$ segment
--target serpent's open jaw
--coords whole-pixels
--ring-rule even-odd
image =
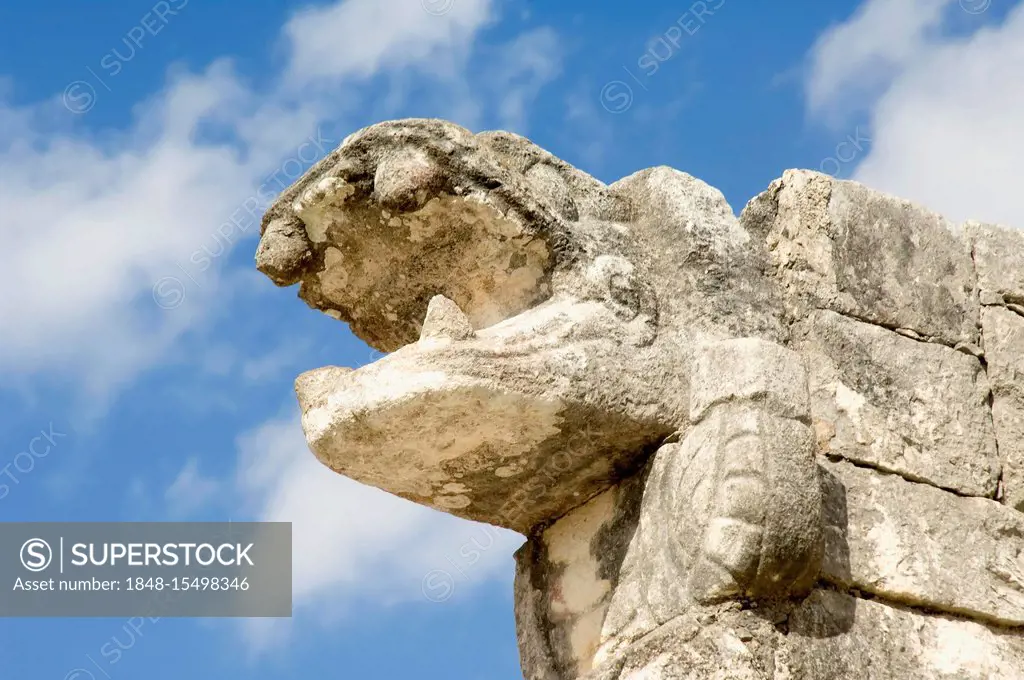
[[[625,348],[590,333],[617,320],[601,302],[554,299],[490,327],[473,332],[465,315],[449,299],[439,296],[431,301],[421,338],[374,363],[355,370],[329,367],[305,373],[296,383],[307,439],[319,459],[333,469],[358,480],[439,509],[524,530],[543,517],[560,510],[549,506],[565,486],[573,487],[578,503],[630,470],[636,454],[670,434],[672,427],[661,419],[652,394],[651,403],[616,404],[614,393],[629,387],[608,383],[599,368]],[[617,361],[629,360],[623,352]]]
[[[667,353],[658,341],[658,300],[627,256],[614,250],[620,236],[612,223],[580,216],[558,170],[538,156],[525,171],[511,155],[496,164],[477,137],[455,126],[442,126],[424,135],[422,120],[369,129],[355,135],[267,213],[257,258],[259,268],[281,286],[301,282],[300,295],[311,306],[349,324],[355,334],[389,356],[356,370],[329,367],[305,373],[296,383],[307,440],[320,461],[344,475],[432,507],[522,531],[561,514],[609,486],[641,462],[643,453],[677,428],[685,412],[686,372],[666,370]]]

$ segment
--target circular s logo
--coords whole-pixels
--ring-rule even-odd
[[[96,680],[96,676],[89,671],[81,668],[77,668],[72,670],[65,676],[64,680]]]
[[[446,571],[435,569],[425,575],[422,581],[422,592],[426,599],[435,603],[442,603],[450,599],[455,589],[455,582],[453,577]]]
[[[96,90],[90,83],[80,80],[71,83],[66,87],[62,97],[64,105],[68,110],[75,114],[83,114],[92,109],[96,102]]]
[[[25,542],[21,548],[20,553],[20,558],[23,565],[26,569],[32,572],[41,572],[48,568],[52,560],[52,550],[47,542],[38,538],[32,538]]]
[[[634,96],[632,89],[628,84],[620,80],[614,80],[605,84],[600,93],[600,101],[605,110],[614,114],[619,114],[628,110],[632,105]]]
[[[161,308],[167,310],[174,309],[181,305],[185,297],[185,286],[180,280],[172,276],[165,276],[158,280],[153,287],[153,298],[156,304]]]
[[[421,0],[421,5],[427,13],[436,16],[442,16],[450,11],[455,3],[455,0]]]
[[[960,0],[959,3],[962,9],[969,14],[975,14],[975,15],[983,13],[991,6],[991,0]]]

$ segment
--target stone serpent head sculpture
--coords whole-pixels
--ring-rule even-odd
[[[357,131],[280,197],[264,216],[257,267],[280,286],[298,285],[301,299],[339,320],[385,357],[362,368],[324,367],[296,380],[306,438],[319,461],[343,475],[439,510],[522,532],[528,539],[517,554],[516,621],[524,672],[529,680],[713,678],[1024,677],[1024,621],[1024,252],[1024,234],[984,224],[956,225],[914,204],[817,173],[789,170],[736,216],[720,192],[686,174],[666,167],[646,169],[606,186],[518,136],[500,132],[473,133],[441,120],[402,120]]]
[[[821,500],[804,369],[798,356],[783,346],[789,329],[777,285],[769,276],[766,247],[743,228],[720,192],[684,173],[665,167],[644,170],[606,186],[513,133],[472,133],[453,124],[432,120],[403,120],[371,126],[352,135],[278,200],[264,217],[257,267],[280,286],[300,284],[299,294],[309,305],[349,324],[354,334],[388,356],[356,370],[330,366],[303,374],[296,382],[305,433],[312,450],[325,465],[346,476],[442,511],[532,534],[637,472],[658,451],[642,502],[657,506],[664,525],[636,527],[632,542],[647,565],[634,569],[638,588],[655,593],[647,607],[666,610],[732,598],[781,597],[808,592],[816,577],[822,550]]]

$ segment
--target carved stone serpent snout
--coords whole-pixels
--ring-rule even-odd
[[[682,527],[674,546],[676,561],[689,594],[696,602],[707,603],[735,597],[765,598],[804,594],[814,585],[823,553],[822,498],[810,418],[806,372],[798,353],[754,337],[709,344],[696,352],[690,414],[691,426],[665,470],[675,492],[670,504]]]

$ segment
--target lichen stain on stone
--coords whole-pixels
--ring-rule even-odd
[[[614,518],[614,492],[610,491],[598,496],[565,517],[545,532],[544,537],[550,561],[561,568],[558,578],[558,586],[561,598],[550,606],[553,619],[570,621],[570,640],[579,675],[591,669],[593,659],[601,644],[601,629],[608,603],[607,598],[611,591],[611,582],[600,577],[600,565],[592,550],[596,538],[602,527]]]
[[[307,190],[295,203],[293,208],[296,215],[302,219],[311,242],[315,244],[326,242],[329,228],[337,223],[343,214],[342,208],[347,200],[356,193],[356,188],[339,178],[328,177],[321,180],[313,187]]]
[[[434,501],[438,506],[451,509],[459,509],[468,507],[472,502],[468,496],[462,495],[455,495],[453,496],[438,496],[434,497]]]
[[[457,461],[475,457],[481,445],[497,446],[506,460],[530,453],[539,443],[559,433],[559,405],[522,398],[516,395],[496,395],[481,387],[460,388],[444,375],[425,383],[419,389],[409,382],[382,385],[372,378],[352,385],[347,394],[348,405],[336,399],[329,406],[330,413],[350,415],[332,427],[330,440],[324,441],[320,454],[329,466],[362,481],[387,488],[396,493],[435,498],[439,505],[448,509],[462,509],[470,504],[465,485],[453,486],[454,475],[439,472]]]
[[[343,191],[347,200],[331,202],[333,194],[323,199],[326,203],[302,204],[302,216],[314,242],[326,245],[322,270],[317,273],[319,307],[340,309],[359,321],[352,328],[358,335],[364,323],[379,327],[371,337],[390,351],[412,340],[423,312],[422,304],[434,294],[443,294],[459,304],[476,328],[484,328],[519,313],[547,295],[546,283],[552,265],[551,254],[545,241],[526,232],[522,225],[502,215],[486,202],[472,197],[439,196],[431,199],[419,210],[385,218],[381,210]],[[385,290],[395,309],[390,317],[378,313],[374,292]],[[508,262],[514,261],[520,265],[510,270]]]

